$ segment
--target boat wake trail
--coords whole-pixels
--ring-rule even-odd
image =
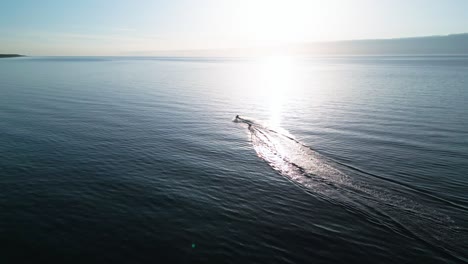
[[[299,186],[307,192],[319,198],[343,207],[351,213],[361,215],[367,220],[390,229],[399,234],[419,240],[429,246],[434,247],[459,260],[464,258],[458,255],[461,244],[467,241],[465,235],[450,217],[418,202],[418,192],[405,193],[397,190],[409,188],[392,181],[388,181],[380,177],[369,174],[362,178],[363,171],[352,171],[348,165],[345,173],[340,164],[320,154],[297,140],[285,130],[270,127],[252,119],[237,117],[233,121],[247,125],[253,147],[258,155],[280,174]]]

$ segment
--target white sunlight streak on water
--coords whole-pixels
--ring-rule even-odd
[[[271,126],[278,127],[281,125],[282,113],[285,97],[293,84],[293,73],[294,69],[293,60],[291,57],[283,56],[273,56],[264,58],[260,63],[260,80],[262,88],[262,93],[266,96],[265,104],[268,104],[269,112],[269,118],[268,122]]]

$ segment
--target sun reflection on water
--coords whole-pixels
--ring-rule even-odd
[[[261,82],[263,87],[262,92],[265,99],[264,103],[268,105],[269,111],[269,119],[268,121],[271,126],[278,127],[280,126],[283,115],[283,109],[285,102],[285,98],[290,87],[293,81],[293,58],[286,56],[270,56],[262,59],[260,63],[261,68],[260,73]]]

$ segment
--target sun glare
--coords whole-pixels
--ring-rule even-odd
[[[270,125],[279,127],[281,123],[283,104],[284,106],[284,100],[287,95],[288,87],[292,86],[292,80],[293,62],[291,57],[285,56],[270,56],[262,59],[260,63],[261,71],[261,80],[263,88],[262,92],[265,96],[265,104],[267,104],[269,109],[269,121]]]
[[[340,1],[332,0],[327,2],[314,0],[279,0],[273,1],[257,0],[255,1],[249,1],[243,6],[239,6],[239,11],[237,29],[246,34],[250,37],[250,43],[255,43],[259,45],[284,44],[294,42],[334,39],[337,32],[341,34],[347,29],[343,27],[342,20],[350,15],[344,12],[349,4],[344,1]]]

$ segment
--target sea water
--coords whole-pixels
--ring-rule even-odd
[[[50,57],[0,59],[0,259],[4,262],[41,262],[48,261],[100,263],[364,263],[462,263],[467,261],[468,221],[468,56],[393,56],[297,58],[274,56],[262,58]]]

